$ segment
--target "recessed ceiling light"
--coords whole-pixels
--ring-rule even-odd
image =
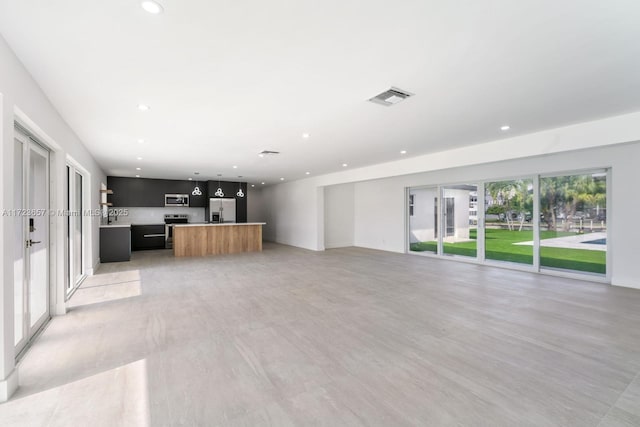
[[[406,150],[402,150],[401,149],[400,154],[404,154],[403,155],[407,153],[407,151]]]
[[[149,13],[154,14],[159,14],[163,12],[163,8],[158,2],[151,0],[146,0],[141,3],[142,8]]]
[[[343,163],[342,166],[342,167],[346,167],[349,165],[347,163]]]
[[[303,133],[302,136],[302,138],[307,139],[311,136],[310,135],[309,133]]]
[[[306,175],[310,175],[310,172],[306,171],[308,172],[305,172]]]
[[[141,160],[144,158],[141,157],[137,157],[137,160]]]
[[[137,174],[134,176],[138,178],[141,176],[138,174]]]
[[[138,143],[142,144],[146,141],[144,139],[138,139]]]
[[[264,157],[264,154],[260,153],[262,154],[257,154],[260,156],[258,157],[262,157],[260,158]]]
[[[233,165],[233,168],[236,169],[239,167],[237,165]]]
[[[136,170],[140,171],[142,169],[140,167],[136,167]]]
[[[148,105],[144,104],[139,104],[137,108],[141,111],[147,111],[151,108]]]
[[[506,131],[510,129],[510,126],[509,125],[505,125],[500,128],[502,131]]]
[[[261,182],[261,185],[265,185],[265,182]]]
[[[189,177],[188,179],[189,181],[193,180],[193,178]]]
[[[255,184],[251,184],[251,187],[255,187]]]
[[[280,179],[281,181],[285,181],[283,180],[286,178],[282,177]]]

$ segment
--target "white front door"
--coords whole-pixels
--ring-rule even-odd
[[[39,329],[43,326],[50,317],[49,255],[49,151],[30,138],[16,131],[15,148],[15,187],[14,199],[16,234],[15,232],[14,285],[15,319],[15,341],[17,353],[22,350]]]

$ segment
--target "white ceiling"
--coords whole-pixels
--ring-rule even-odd
[[[70,125],[109,175],[133,176],[138,165],[143,177],[186,178],[198,170],[205,177],[243,177],[250,182],[301,179],[308,170],[314,175],[360,166],[399,159],[401,149],[413,156],[559,126],[640,110],[640,3],[636,0],[493,0],[445,1],[417,0],[159,0],[166,12],[154,16],[141,9],[139,0],[0,0],[0,32]],[[390,108],[365,101],[393,85],[417,94],[412,98]],[[264,149],[282,151],[278,157],[259,158],[256,153]],[[150,112],[137,111],[139,102],[152,106]],[[505,123],[512,127],[508,133],[498,129]]]

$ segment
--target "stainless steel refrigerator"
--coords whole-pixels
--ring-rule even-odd
[[[236,223],[236,198],[210,198],[210,216],[209,221],[215,223]]]

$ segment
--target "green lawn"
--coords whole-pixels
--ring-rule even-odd
[[[514,245],[516,242],[533,241],[533,232],[529,230],[517,231],[498,229],[485,229],[485,255],[487,259],[514,262],[532,265],[533,261],[533,247],[526,245]],[[541,247],[541,266],[605,274],[606,270],[606,252],[590,250]],[[477,234],[474,228],[470,232],[470,238],[474,240],[468,242],[454,243],[444,243],[444,254],[459,255],[477,257],[476,242]],[[436,252],[438,244],[434,241],[411,244],[410,250],[420,252],[425,251]],[[576,233],[566,232],[541,231],[541,239],[573,235]]]

